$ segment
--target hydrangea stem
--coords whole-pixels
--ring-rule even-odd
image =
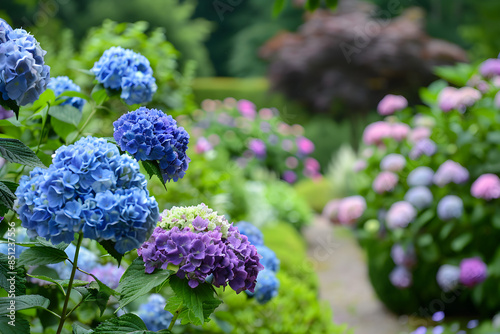
[[[176,322],[178,317],[179,317],[180,313],[181,312],[184,305],[181,303],[174,313],[173,317],[170,324],[168,328],[169,331],[171,331]]]
[[[82,243],[83,237],[83,233],[81,232],[80,231],[79,235],[76,248],[75,253],[71,275],[69,280],[68,287],[62,311],[58,328],[56,334],[60,334],[62,330],[67,316],[66,312],[67,312],[69,300],[74,279],[77,267],[79,252]]]

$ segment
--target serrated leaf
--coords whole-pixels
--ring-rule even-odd
[[[98,242],[108,253],[110,255],[118,261],[118,265],[120,265],[123,257],[123,254],[119,253],[115,248],[115,244],[117,243],[110,240],[102,240]]]
[[[61,250],[65,250],[69,244],[62,242],[56,245],[54,245],[49,241],[39,236],[36,238],[35,246],[37,246],[53,248]]]
[[[73,289],[81,294],[84,302],[94,302],[99,308],[102,316],[106,308],[111,294],[109,292],[110,287],[101,289],[101,287],[99,283],[93,280],[88,287],[76,287]]]
[[[0,297],[0,316],[2,317],[10,312],[8,308],[11,304],[11,300],[15,302],[15,307],[16,311],[28,309],[33,308],[47,308],[50,303],[49,299],[39,295],[25,295],[21,296],[17,296],[12,299],[8,297]]]
[[[99,334],[149,334],[155,332],[148,331],[146,326],[140,317],[131,313],[129,313],[117,318],[112,318],[104,322],[97,327],[94,331],[94,333]]]
[[[0,204],[3,205],[9,209],[13,209],[13,204],[16,197],[9,188],[3,181],[0,181]]]
[[[11,320],[11,319],[5,316],[1,316],[0,319],[0,333],[5,334],[23,334],[30,333],[30,325],[28,321],[24,318],[23,318],[18,315],[16,315],[15,320]],[[13,323],[10,321],[14,321],[15,326],[11,325]],[[11,322],[11,324],[8,323]]]
[[[19,257],[19,264],[28,266],[35,265],[41,265],[59,263],[69,258],[66,253],[62,250],[56,248],[50,247],[46,247],[36,246],[27,249],[23,251]]]
[[[275,0],[274,3],[272,13],[274,17],[277,17],[283,10],[285,6],[285,0]]]
[[[220,305],[221,301],[215,297],[215,292],[211,284],[206,283],[200,284],[195,288],[191,288],[188,284],[188,280],[179,278],[176,276],[172,276],[169,280],[169,284],[175,294],[175,297],[170,297],[165,309],[173,313],[178,311],[179,307],[182,307],[179,317],[183,324],[190,323],[197,325],[201,325],[210,320],[209,315]]]
[[[165,182],[162,175],[161,170],[157,161],[141,161],[144,167],[150,178],[154,178],[152,177],[155,176],[164,184],[165,184]]]
[[[76,126],[80,123],[82,116],[82,112],[78,109],[70,105],[58,105],[54,106],[51,106],[49,110],[49,115],[65,123],[71,124]]]
[[[149,293],[154,288],[162,284],[167,279],[168,279],[173,272],[169,270],[157,270],[150,274],[145,273],[145,268],[144,263],[141,258],[136,258],[124,273],[116,290],[120,293],[120,300],[119,298],[120,309],[127,305],[138,298]]]
[[[24,295],[26,292],[26,285],[25,287],[26,279],[26,271],[24,267],[16,264],[9,264],[9,256],[4,254],[0,254],[0,287],[9,292],[11,287],[12,287],[11,282],[15,282],[14,286],[15,290],[15,295],[18,296]],[[17,260],[13,260],[11,257],[11,261],[17,262]]]
[[[90,329],[86,329],[79,325],[75,323],[73,323],[72,326],[72,334],[90,334],[94,332]]]
[[[0,182],[4,183],[11,191],[13,193],[18,189],[16,188],[20,185],[19,184],[11,181],[1,180]]]
[[[17,163],[31,167],[40,167],[47,168],[41,161],[35,153],[21,141],[17,139],[4,138],[0,138],[0,153],[4,159],[10,162]]]

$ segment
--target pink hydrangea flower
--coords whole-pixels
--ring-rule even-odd
[[[377,109],[378,113],[385,116],[394,114],[395,112],[403,109],[407,107],[408,106],[408,102],[405,97],[404,97],[400,95],[396,95],[388,94],[379,102]]]
[[[306,177],[312,178],[316,178],[320,176],[320,165],[318,161],[316,159],[312,158],[306,158],[304,162],[304,172],[303,172]]]
[[[213,148],[212,144],[204,137],[200,137],[197,141],[195,148],[195,152],[198,154],[200,154],[212,150]]]
[[[378,121],[370,124],[365,128],[363,135],[363,142],[367,145],[378,145],[382,144],[384,139],[392,137],[392,129],[391,124],[382,121]]]
[[[366,203],[365,199],[361,196],[351,196],[345,198],[341,200],[338,209],[338,220],[341,224],[346,225],[351,225],[357,221],[362,215],[366,209]]]
[[[423,139],[429,139],[431,135],[431,131],[428,127],[420,126],[413,129],[412,129],[408,137],[408,140],[413,143],[416,143]]]
[[[440,166],[436,172],[433,177],[433,182],[440,187],[442,187],[452,182],[456,184],[460,184],[466,182],[469,178],[469,172],[463,166],[458,163],[451,160],[447,160],[442,164]]]
[[[361,159],[355,162],[353,166],[353,171],[357,173],[367,168],[367,162],[365,160],[361,160]]]
[[[407,124],[398,122],[399,123],[392,123],[391,126],[391,137],[397,141],[401,141],[406,138],[410,132],[410,128]]]
[[[329,220],[333,223],[339,223],[338,217],[338,213],[341,201],[343,201],[340,199],[333,199],[328,202],[323,209],[322,214],[322,216]]]
[[[315,147],[313,143],[308,138],[304,137],[299,137],[296,139],[296,143],[298,150],[299,154],[304,155],[308,155],[314,152]]]
[[[415,208],[408,202],[404,201],[399,201],[392,205],[387,213],[386,218],[386,222],[388,227],[392,229],[399,228],[404,228],[410,224],[415,219],[417,212]]]
[[[243,99],[238,101],[237,106],[238,111],[242,114],[241,115],[249,119],[255,119],[256,115],[256,108],[255,104],[250,101]]]
[[[298,162],[297,158],[293,157],[288,157],[285,161],[285,163],[286,167],[290,169],[294,169],[298,166],[299,162]]]
[[[391,153],[384,157],[380,163],[380,167],[382,170],[396,172],[400,171],[404,168],[406,164],[406,160],[402,155],[394,153]]]
[[[259,111],[259,116],[264,120],[269,120],[273,118],[274,116],[274,114],[272,110],[268,108],[264,108],[260,110]]]
[[[251,151],[259,158],[265,158],[266,154],[266,146],[264,142],[258,139],[251,139],[248,146]]]
[[[482,198],[488,200],[500,198],[500,179],[497,175],[493,174],[483,174],[472,184],[471,189],[471,195],[477,198]]]
[[[458,89],[453,87],[445,87],[440,93],[438,97],[438,104],[441,110],[445,112],[448,112],[454,109],[456,109],[463,113],[466,109],[466,108],[471,106],[477,101],[481,98],[481,93],[477,90],[471,87],[462,87]]]
[[[395,173],[388,171],[381,171],[377,176],[373,182],[372,186],[373,186],[374,191],[379,194],[381,194],[387,192],[393,191],[396,186],[398,182],[398,177]]]

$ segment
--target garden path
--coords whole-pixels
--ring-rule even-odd
[[[308,244],[308,253],[313,262],[320,281],[320,298],[329,302],[333,311],[333,319],[335,323],[347,323],[353,330],[354,334],[396,334],[408,332],[408,328],[404,325],[404,321],[389,312],[377,298],[372,288],[368,278],[366,262],[362,251],[353,236],[345,227],[333,226],[325,219],[318,215],[312,225],[303,230]]]

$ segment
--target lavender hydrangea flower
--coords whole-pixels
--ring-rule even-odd
[[[399,228],[404,228],[410,224],[415,218],[417,213],[414,207],[409,203],[405,201],[400,201],[393,204],[388,211],[386,217],[387,226],[392,229]]]
[[[380,168],[383,170],[387,171],[396,172],[400,171],[404,168],[406,164],[406,160],[402,155],[394,153],[391,153],[386,156],[381,160],[380,164]]]
[[[18,201],[15,208],[22,222],[22,226],[27,228],[29,237],[40,236],[56,244],[63,242],[70,243],[74,238],[74,233],[83,232],[84,236],[98,241],[107,240],[114,242],[117,252],[124,253],[140,246],[150,234],[159,216],[158,205],[154,197],[149,197],[145,176],[140,173],[138,162],[125,155],[120,155],[117,147],[104,139],[89,137],[81,139],[73,145],[63,146],[56,151],[52,165],[47,169],[36,168],[27,176],[23,176],[16,191]]]
[[[261,231],[254,225],[248,222],[244,221],[239,221],[236,225],[241,234],[247,236],[249,242],[255,246],[260,246],[264,244],[263,239],[263,235]]]
[[[96,75],[96,79],[106,88],[113,90],[121,90],[121,97],[128,105],[143,103],[151,101],[153,95],[157,89],[155,79],[152,75],[153,71],[147,58],[131,50],[118,47],[112,47],[106,50],[98,61],[94,65],[91,71]]]
[[[125,267],[118,266],[112,263],[107,263],[104,265],[98,265],[89,272],[98,278],[102,282],[112,289],[116,289],[118,286],[121,278],[125,271]],[[89,277],[90,281],[94,280],[92,276]]]
[[[51,78],[46,88],[52,89],[57,97],[58,96],[67,91],[81,92],[80,86],[76,85],[73,81],[66,76],[58,76],[60,77]],[[85,101],[84,99],[77,97],[61,97],[65,101],[60,104],[63,105],[70,105],[82,111]]]
[[[239,233],[238,229],[230,224],[222,217],[205,206],[201,206],[182,208],[173,207],[173,212],[164,212],[162,218],[150,239],[138,249],[138,254],[144,260],[146,273],[151,273],[156,269],[166,269],[177,270],[177,277],[188,279],[188,284],[193,288],[206,281],[208,275],[213,275],[212,284],[217,287],[228,285],[238,293],[247,289],[253,292],[258,272],[263,269],[257,249],[249,242],[247,237]],[[195,213],[201,213],[193,218]]]
[[[427,208],[432,204],[433,198],[432,192],[427,187],[423,186],[418,186],[409,189],[405,195],[404,200],[410,203],[418,209],[423,209]]]
[[[166,303],[166,299],[159,294],[151,294],[148,299],[147,303],[140,305],[137,314],[144,322],[148,330],[156,332],[168,328],[173,318],[172,314],[164,309]]]
[[[479,71],[483,77],[490,78],[500,75],[500,59],[495,58],[491,58],[486,60],[480,65]]]
[[[261,140],[257,139],[251,139],[248,144],[248,148],[254,153],[256,157],[260,159],[264,159],[266,156],[266,147],[265,143]]]
[[[273,298],[277,296],[279,287],[279,281],[274,272],[268,269],[263,269],[265,270],[260,271],[258,275],[257,282],[254,293],[246,292],[249,296],[253,296],[259,304],[265,304]]]
[[[410,150],[409,156],[412,160],[416,160],[417,159],[423,155],[427,156],[431,156],[435,154],[437,150],[437,146],[433,140],[426,138],[419,140],[414,146],[411,151]]]
[[[399,289],[405,289],[411,286],[413,282],[412,278],[412,274],[408,269],[404,267],[398,266],[390,273],[389,278],[392,284]]]
[[[410,245],[405,248],[400,244],[397,243],[392,246],[391,252],[391,256],[394,262],[398,266],[402,266],[408,268],[414,267],[417,261],[414,246]]]
[[[460,218],[463,213],[463,202],[458,196],[452,195],[447,195],[440,200],[438,204],[437,209],[438,217],[443,220],[449,220],[455,218]]]
[[[468,258],[462,260],[460,264],[460,282],[464,285],[468,287],[473,287],[478,284],[484,281],[487,277],[487,267],[485,263],[478,257]]]
[[[440,267],[437,273],[436,278],[438,284],[444,292],[448,292],[454,290],[458,286],[460,278],[460,268],[456,266],[445,264]]]
[[[122,150],[131,153],[138,161],[151,160],[158,161],[165,182],[172,180],[176,181],[184,176],[191,158],[186,155],[189,141],[189,134],[185,131],[183,127],[178,127],[176,122],[171,116],[167,115],[160,110],[142,107],[120,117],[118,120],[113,123],[114,129],[114,138]]]
[[[414,169],[414,170],[410,172],[407,178],[407,184],[412,187],[417,186],[430,186],[433,182],[434,171],[430,168],[426,166],[421,166]]]
[[[439,185],[437,186],[442,187],[450,183],[461,184],[465,182],[469,179],[469,172],[463,166],[458,163],[451,160],[447,160],[442,164],[440,166],[434,175],[433,180],[434,184]]]
[[[49,66],[44,64],[44,57],[46,53],[34,37],[22,29],[12,29],[3,19],[0,23],[0,97],[3,101],[14,100],[18,106],[22,106],[36,101],[45,90],[49,80],[50,70]]]
[[[276,254],[272,250],[267,247],[263,245],[258,245],[260,246],[256,246],[256,247],[258,254],[262,256],[261,260],[260,258],[260,263],[265,267],[263,268],[268,269],[274,272],[278,272],[280,267],[280,261],[276,256]]]

